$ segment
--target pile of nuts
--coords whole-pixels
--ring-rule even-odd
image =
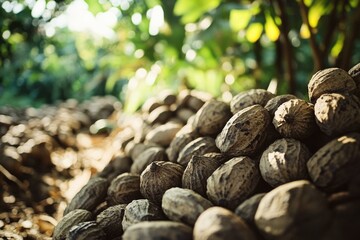
[[[127,122],[127,128],[120,132],[116,144],[120,151],[103,171],[94,176],[75,196],[66,208],[63,218],[54,229],[54,240],[70,239],[211,239],[358,239],[360,226],[360,63],[347,72],[338,68],[329,68],[315,73],[308,84],[310,102],[298,98],[292,95],[275,95],[265,90],[257,89],[242,92],[235,96],[229,104],[200,92],[185,90],[176,95],[171,92],[163,92],[145,102],[140,113]]]

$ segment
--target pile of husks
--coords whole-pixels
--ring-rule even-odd
[[[176,95],[169,92],[162,92],[155,98],[148,99],[143,106],[140,113],[122,121],[123,129],[113,143],[119,147],[119,152],[104,170],[95,175],[75,196],[65,209],[64,216],[55,228],[53,236],[55,240],[68,239],[244,239],[360,239],[360,63],[348,72],[338,68],[325,69],[314,74],[308,84],[309,102],[290,95],[275,95],[265,90],[256,89],[240,93],[234,97],[229,104],[202,93],[191,91],[182,91]]]

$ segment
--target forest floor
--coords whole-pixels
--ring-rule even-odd
[[[118,116],[120,114],[121,104],[111,97],[96,97],[81,104],[76,101],[71,100],[52,106],[44,106],[38,109],[31,108],[25,109],[15,109],[7,107],[0,107],[0,240],[11,239],[51,239],[52,232],[70,199],[87,183],[91,176],[100,171],[108,164],[116,152],[117,147],[114,141]]]

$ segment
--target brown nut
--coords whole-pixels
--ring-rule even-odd
[[[99,227],[105,232],[107,239],[112,239],[119,236],[123,235],[122,222],[125,210],[126,204],[120,204],[118,205],[112,206],[108,208],[103,211],[96,217],[96,221]]]
[[[91,239],[104,240],[106,239],[106,235],[104,231],[99,226],[96,221],[89,221],[87,222],[82,222],[76,225],[71,228],[68,235],[66,239],[69,240],[86,240]]]
[[[192,157],[193,156],[199,156],[203,155],[207,153],[215,152],[219,152],[219,150],[216,146],[215,141],[213,138],[209,137],[200,137],[190,142],[181,150],[177,159],[177,163],[183,166],[186,166]]]
[[[339,68],[327,68],[329,69],[320,70],[314,74],[309,82],[308,87],[308,92],[310,101],[314,103],[322,94],[329,93],[348,93],[356,89],[356,85],[354,81],[350,75],[344,70]]]
[[[166,161],[167,157],[166,153],[164,149],[160,147],[152,147],[143,151],[134,161],[131,167],[130,172],[134,173],[141,174],[150,163],[156,161]]]
[[[328,135],[333,135],[342,134],[353,131],[360,130],[360,99],[354,95],[347,95],[332,93],[334,94],[324,94],[316,101],[314,110],[315,110],[316,122],[319,127],[321,131]]]
[[[62,218],[55,227],[53,233],[53,239],[56,240],[65,240],[68,233],[73,226],[79,224],[79,223],[88,221],[92,220],[93,215],[92,214],[92,213],[86,210],[82,209],[75,209]]]
[[[169,122],[167,123],[159,126],[155,128],[148,132],[145,139],[147,142],[151,142],[159,145],[165,147],[169,146],[172,140],[175,136],[178,131],[183,127],[181,124],[178,124]]]
[[[200,195],[189,189],[185,189],[176,187],[167,190],[164,194],[162,200],[162,208],[166,216],[171,220],[185,223],[186,224],[192,226],[194,225],[196,220],[200,214],[208,208],[213,206],[211,202]]]
[[[140,190],[143,196],[153,202],[160,205],[162,200],[162,197],[166,190],[175,187],[181,186],[181,180],[184,169],[181,165],[171,162],[155,161],[150,164],[142,173],[140,177]]]
[[[311,157],[307,163],[307,166],[310,177],[316,186],[326,189],[331,190],[335,189],[351,180],[352,177],[359,173],[360,167],[360,133],[350,133],[331,141],[320,149]]]
[[[301,239],[319,239],[325,232],[330,223],[331,218],[331,213],[328,207],[326,197],[309,182],[305,180],[296,181],[284,184],[267,193],[261,200],[255,215],[255,223],[259,230],[269,239],[290,239],[294,240]]]
[[[138,174],[132,173],[123,173],[115,178],[111,183],[107,191],[107,201],[109,205],[124,204],[128,203],[136,199],[142,198],[142,196],[140,192],[140,177]]]
[[[252,90],[245,91],[240,93],[233,97],[233,98],[230,103],[231,112],[234,114],[243,109],[257,104],[260,105],[264,107],[269,100],[275,96],[274,94],[270,92],[263,89],[250,89]]]
[[[219,205],[230,209],[234,209],[245,199],[252,194],[258,182],[259,182],[260,176],[257,165],[253,160],[248,157],[237,157],[233,158],[226,162],[213,172],[211,176],[207,179],[207,196],[215,205]]]
[[[266,109],[259,105],[253,105],[255,106],[248,107],[238,112],[228,121],[223,129],[216,139],[216,145],[222,153],[225,153],[230,156],[234,156],[251,155],[255,153],[262,148],[265,140],[267,132],[266,133],[267,128],[270,123],[270,116]]]
[[[254,234],[243,220],[232,212],[228,210],[221,207],[211,207],[202,213],[197,220],[194,227],[193,234],[194,240],[207,240],[236,239],[251,240],[255,240],[256,238]]]
[[[278,140],[273,143],[264,151],[260,160],[260,171],[263,178],[267,183],[274,187],[278,186],[285,183],[297,180],[303,179],[307,179],[308,177],[306,164],[311,155],[310,151],[308,149],[304,144],[297,140],[288,138],[284,138]]]
[[[201,135],[205,136],[209,136],[217,134],[220,132],[232,115],[229,107],[226,103],[212,99],[204,104],[199,110],[196,114],[193,124],[193,128]]]
[[[360,96],[360,63],[357,64],[351,68],[348,72],[351,77],[352,77],[355,82],[357,87],[354,92],[354,94],[356,94],[359,98]]]
[[[122,227],[124,231],[130,226],[137,223],[144,221],[155,221],[162,220],[166,219],[166,218],[161,208],[153,203],[146,199],[138,199],[140,200],[135,200],[130,203],[126,206],[122,222]]]
[[[122,239],[125,240],[131,240],[156,239],[161,240],[159,239],[174,240],[192,240],[192,229],[188,226],[182,223],[169,221],[156,221],[154,222],[143,222],[135,224],[129,227],[125,232]]]
[[[314,112],[314,108],[312,104],[310,104],[303,100],[299,99],[292,99],[280,105],[276,111],[273,120],[273,124],[275,128],[282,136],[287,138],[304,139],[310,136],[316,128]]]
[[[264,107],[269,112],[272,117],[274,116],[275,112],[279,106],[283,103],[288,101],[292,99],[296,99],[297,97],[293,95],[289,94],[284,94],[286,95],[282,95],[276,96],[272,98],[268,101]]]
[[[265,195],[265,193],[262,193],[254,195],[253,196],[247,199],[238,206],[235,210],[235,214],[243,219],[248,224],[252,226],[255,224],[255,215],[259,204],[261,200]]]

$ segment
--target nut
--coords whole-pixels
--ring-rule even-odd
[[[199,110],[196,114],[193,124],[193,128],[201,135],[209,136],[214,135],[219,133],[232,115],[229,107],[226,103],[212,99],[204,104]]]
[[[193,156],[187,165],[184,171],[182,178],[182,187],[190,189],[205,197],[206,197],[206,190],[207,180],[210,176],[222,163],[224,156],[220,154],[210,153],[212,155],[206,154],[203,156]]]
[[[123,173],[115,178],[111,183],[107,191],[107,202],[111,205],[121,204],[125,204],[130,202],[136,199],[142,198],[142,196],[140,192],[140,177],[138,174],[132,173]]]
[[[161,203],[162,197],[166,190],[174,187],[181,186],[181,181],[182,175],[184,170],[182,166],[178,164],[170,162],[159,161],[155,161],[150,164],[142,173],[140,177],[140,190],[143,196],[153,202],[160,205]]]
[[[98,205],[105,200],[106,195],[109,184],[107,180],[103,178],[93,178],[75,195],[66,208],[64,212],[64,215],[75,209],[83,209],[91,211],[95,209],[97,205]]]
[[[334,94],[324,94],[317,100],[314,108],[315,112],[316,122],[319,127],[321,131],[328,135],[333,135],[342,134],[353,131],[360,130],[360,99],[354,95],[345,95],[333,93]]]
[[[308,172],[315,185],[322,188],[331,190],[335,189],[348,182],[351,178],[359,173],[360,167],[360,133],[351,133],[333,140],[320,149],[311,157],[307,163]]]
[[[204,198],[200,195],[189,189],[185,189],[176,187],[167,190],[164,194],[162,200],[162,208],[166,216],[171,220],[181,222],[193,226],[196,220],[201,213],[208,208],[212,206],[212,203],[208,200]]]
[[[164,149],[160,147],[151,147],[142,152],[134,161],[131,167],[130,172],[134,173],[141,174],[144,169],[152,162],[157,161],[165,161],[167,160],[167,156]]]
[[[89,221],[87,222],[83,222],[76,225],[71,228],[68,235],[66,239],[69,240],[85,240],[92,239],[101,240],[105,240],[106,236],[105,232],[101,229],[95,221]]]
[[[173,116],[173,112],[170,110],[169,106],[164,105],[164,106],[157,107],[157,108],[152,111],[149,115],[147,119],[147,122],[152,125],[156,123],[164,123],[168,120]]]
[[[306,163],[311,156],[311,154],[307,147],[304,144],[297,140],[288,138],[284,138],[278,140],[273,143],[264,151],[260,160],[260,171],[263,178],[267,183],[274,187],[278,186],[282,184],[296,180],[304,179],[308,178]]]
[[[266,132],[267,128],[270,123],[270,118],[269,114],[266,109],[259,105],[253,105],[255,106],[248,107],[238,112],[228,121],[223,129],[216,139],[216,146],[224,153],[230,156],[252,155],[262,148],[264,142],[266,138]]]
[[[157,221],[155,222],[143,222],[135,224],[128,228],[125,232],[122,239],[125,240],[135,240],[152,239],[181,240],[192,240],[192,229],[188,226],[182,223],[169,221]]]
[[[248,157],[237,157],[233,158],[226,162],[213,172],[211,176],[207,179],[207,195],[209,198],[215,205],[219,205],[230,209],[234,209],[253,192],[258,182],[259,182],[260,176],[257,165],[253,160]]]
[[[99,227],[105,232],[107,239],[112,239],[116,237],[120,236],[123,234],[122,223],[123,218],[126,205],[127,204],[120,204],[118,205],[112,206],[108,208],[103,211],[96,217],[96,221]]]
[[[219,149],[216,147],[214,138],[209,137],[200,137],[190,142],[181,150],[177,159],[177,163],[181,164],[182,166],[186,166],[190,160],[192,156],[203,155],[207,153],[215,152],[219,152]]]
[[[269,100],[275,96],[275,95],[270,92],[263,89],[250,89],[252,90],[245,91],[240,93],[233,97],[233,98],[230,103],[231,112],[234,114],[243,109],[257,104],[262,106],[264,107]]]
[[[254,219],[255,219],[255,215],[259,204],[261,200],[265,195],[265,193],[262,193],[254,195],[243,202],[234,210],[235,214],[243,219],[248,224],[252,226],[255,224]]]
[[[310,101],[314,103],[322,94],[329,93],[347,93],[352,91],[356,89],[356,84],[352,78],[347,72],[342,69],[338,68],[330,68],[322,70],[315,73],[312,77],[308,85],[308,92]]]
[[[273,120],[273,124],[275,128],[282,136],[287,138],[304,139],[310,136],[316,128],[314,113],[314,107],[310,104],[303,100],[299,99],[292,99],[280,105],[276,111]]]
[[[82,222],[90,221],[92,218],[92,213],[86,210],[82,209],[75,209],[62,218],[59,222],[54,229],[53,234],[53,239],[56,240],[65,240],[68,233],[73,226],[78,224]]]
[[[145,140],[159,145],[165,147],[169,146],[172,140],[175,136],[178,131],[182,128],[182,125],[168,122],[170,123],[163,124],[151,130],[146,136]]]
[[[360,63],[358,63],[349,70],[348,73],[353,79],[355,81],[357,88],[355,89],[355,93],[359,98],[360,96]]]
[[[259,230],[265,235],[267,239],[291,239],[295,240],[300,239],[319,239],[325,232],[330,222],[331,213],[327,205],[327,201],[324,195],[319,191],[309,182],[305,180],[300,180],[282,185],[274,189],[265,195],[261,200],[255,215],[255,223]]]
[[[124,231],[130,226],[137,223],[144,221],[153,221],[162,220],[166,219],[166,218],[161,208],[153,203],[146,199],[138,199],[140,200],[135,200],[130,203],[126,206],[122,222],[122,227]]]
[[[254,234],[243,220],[232,212],[228,210],[221,207],[211,207],[202,213],[197,220],[194,227],[193,234],[194,240],[227,239],[234,239],[255,240],[256,238]]]
[[[297,97],[293,95],[289,94],[284,94],[286,95],[282,95],[276,96],[272,98],[268,101],[264,107],[269,112],[272,117],[274,116],[275,112],[279,106],[283,103],[288,101],[292,99],[296,99]]]

